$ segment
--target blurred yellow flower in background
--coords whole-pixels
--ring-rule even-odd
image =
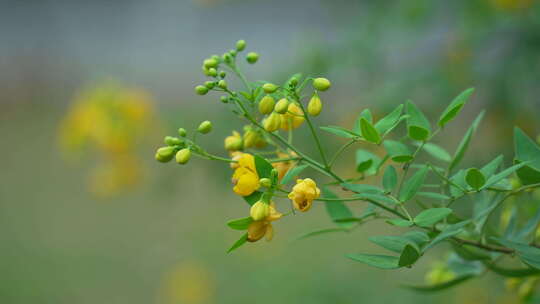
[[[198,262],[192,261],[186,261],[175,266],[170,272],[166,274],[158,296],[158,303],[165,304],[193,304],[214,303],[213,299],[215,291],[215,283],[213,274],[207,266]]]
[[[98,162],[90,178],[89,187],[92,192],[99,195],[105,196],[117,193],[130,186],[137,184],[143,176],[142,160],[137,155],[136,151],[139,144],[151,136],[151,131],[155,125],[155,116],[153,108],[153,101],[147,92],[137,88],[128,88],[112,81],[106,81],[93,87],[81,90],[74,99],[66,115],[61,122],[59,130],[59,140],[61,148],[69,158],[92,153],[93,158]]]
[[[289,170],[293,167],[294,167],[295,163],[294,161],[288,160],[290,161],[285,161],[272,163],[272,165],[278,172],[278,179],[281,180]],[[297,157],[297,153],[291,152],[288,154],[279,152],[277,155],[280,158],[288,158]]]

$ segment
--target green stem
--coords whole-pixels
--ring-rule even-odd
[[[420,145],[419,145],[417,149],[415,151],[412,156],[412,158],[409,162],[404,165],[404,170],[400,181],[395,194],[399,196],[399,194],[403,185],[409,170],[410,166],[414,161],[416,157],[416,156],[423,147],[424,146],[426,142],[425,141]]]
[[[330,167],[328,162],[320,140],[318,135],[313,125],[309,116],[300,100],[297,100],[304,114],[305,115],[303,115],[309,127],[311,133],[316,143],[317,149],[318,149],[324,164],[325,169],[329,169]],[[297,96],[295,92],[295,97],[298,98],[298,94]]]
[[[315,200],[317,201],[321,201],[330,202],[336,201],[334,202],[341,201],[339,202],[350,201],[365,201],[377,206],[403,219],[404,219],[408,220],[409,218],[398,211],[390,208],[376,201],[365,198],[319,198]]]
[[[356,141],[355,139],[352,139],[340,147],[338,151],[334,154],[329,163],[329,167],[331,168],[338,157],[342,152]]]

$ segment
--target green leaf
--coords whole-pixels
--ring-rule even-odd
[[[250,205],[252,205],[259,201],[263,194],[263,192],[257,191],[256,191],[251,194],[252,195],[247,196],[243,196],[244,200]]]
[[[382,269],[395,269],[399,268],[398,261],[399,263],[399,258],[394,256],[377,255],[365,254],[349,254],[345,256],[359,262],[375,267]]]
[[[485,177],[488,178],[492,176],[497,170],[502,163],[504,157],[502,156],[504,155],[499,155],[499,156],[480,169],[480,170]]]
[[[373,237],[369,237],[369,240],[374,243],[384,248],[397,253],[401,253],[404,249],[406,245],[408,245],[411,241],[407,238],[400,236],[371,236]]]
[[[407,201],[415,196],[415,195],[421,187],[424,182],[429,169],[426,165],[425,167],[415,172],[413,176],[405,182],[402,190],[399,195],[399,200],[403,202]]]
[[[516,161],[522,162],[529,161],[530,163],[525,167],[519,170],[518,170],[517,174],[520,179],[524,185],[526,185],[540,182],[540,147],[531,139],[520,129],[516,127],[514,131],[514,135],[515,157]]]
[[[287,184],[290,182],[304,170],[309,166],[307,165],[301,165],[288,170],[284,177],[282,178],[281,183],[283,185]]]
[[[397,123],[399,122],[400,118],[403,108],[403,104],[400,104],[390,113],[378,121],[374,126],[380,134],[384,134],[389,130]]]
[[[532,276],[536,276],[540,274],[540,271],[536,269],[529,268],[515,269],[504,268],[492,263],[487,262],[483,264],[490,270],[493,271],[493,272],[506,277],[516,277],[518,278]]]
[[[423,146],[423,150],[424,150],[433,157],[445,162],[449,162],[451,161],[451,157],[449,153],[443,148],[435,144],[431,143],[425,143]]]
[[[523,228],[518,231],[517,234],[514,239],[518,241],[525,241],[528,235],[533,233],[537,229],[538,225],[540,222],[540,208],[538,208],[535,215],[527,221]]]
[[[384,193],[384,191],[378,187],[366,184],[358,184],[343,183],[341,186],[353,192],[358,193],[369,193],[380,194]]]
[[[247,242],[247,240],[248,234],[246,233],[244,234],[243,234],[241,238],[238,240],[228,249],[227,253],[229,253],[235,250]]]
[[[434,192],[418,192],[417,195],[422,196],[428,198],[439,200],[448,200],[452,198],[446,195]]]
[[[254,155],[254,159],[255,165],[259,178],[270,178],[271,176],[271,172],[273,169],[273,167],[270,162],[269,162],[264,158],[258,155]]]
[[[397,179],[397,174],[396,169],[392,166],[390,165],[386,167],[383,177],[383,187],[386,192],[392,192],[395,187],[396,187],[398,178]]]
[[[439,119],[438,124],[441,128],[443,127],[457,116],[467,101],[474,91],[474,88],[469,88],[464,91],[454,98],[454,99],[441,115]]]
[[[368,109],[364,109],[359,115],[355,122],[355,124],[353,127],[353,132],[360,134],[362,136],[363,136],[361,128],[361,119],[363,118],[367,120],[368,122],[372,123],[373,121],[373,119],[371,111]]]
[[[443,290],[457,285],[464,282],[469,279],[473,278],[475,276],[473,275],[466,275],[455,278],[449,281],[433,285],[425,286],[413,286],[407,285],[403,287],[405,287],[416,291],[423,292],[433,292]]]
[[[408,134],[411,139],[416,140],[422,141],[426,140],[430,136],[431,130],[430,123],[420,109],[417,108],[416,105],[410,100],[406,102],[406,110],[409,117],[407,120],[407,124]]]
[[[374,174],[376,173],[377,165],[382,161],[379,157],[368,151],[360,149],[359,148],[356,152],[356,168],[357,172],[364,172],[368,175]]]
[[[526,244],[522,243],[515,242],[498,238],[493,237],[490,238],[496,241],[502,245],[510,248],[515,250],[517,254],[521,261],[530,266],[536,269],[540,269],[540,248],[530,246]]]
[[[390,219],[385,221],[387,222],[387,223],[395,226],[402,227],[409,227],[413,225],[414,225],[414,223],[410,221],[402,219]]]
[[[483,174],[479,169],[475,168],[471,168],[467,170],[466,174],[465,179],[468,185],[472,187],[473,189],[478,190],[485,184],[486,180],[486,179]]]
[[[401,254],[399,259],[398,264],[401,267],[405,267],[409,266],[413,264],[417,261],[420,256],[420,253],[418,248],[411,244],[407,244],[404,248],[402,253]]]
[[[230,228],[237,230],[247,230],[249,225],[253,222],[253,219],[250,217],[244,217],[246,218],[242,218],[229,221],[227,224]]]
[[[380,134],[378,132],[370,122],[364,118],[361,118],[360,121],[361,135],[368,141],[377,144],[379,144],[381,140]]]
[[[412,160],[413,158],[412,153],[411,153],[406,145],[400,142],[391,140],[385,140],[383,144],[387,152],[390,156],[393,161],[398,162],[408,162]]]
[[[430,227],[436,223],[442,220],[452,213],[452,210],[448,208],[432,208],[423,211],[414,218],[414,223],[421,227]]]
[[[370,200],[381,203],[387,205],[391,205],[393,206],[397,204],[397,202],[390,198],[382,194],[378,194],[374,193],[364,192],[365,193],[355,194],[353,196],[354,198],[358,198]]]
[[[484,115],[485,111],[482,111],[476,118],[465,134],[458,147],[450,163],[448,171],[450,171],[457,166],[462,159],[469,145],[471,139],[482,119]]]
[[[524,162],[513,166],[506,169],[497,174],[494,175],[490,177],[482,187],[481,189],[484,189],[492,186],[496,184],[520,168],[524,166],[529,163]]]
[[[353,213],[351,211],[343,202],[339,201],[332,201],[328,202],[325,202],[326,210],[329,216],[336,224],[342,228],[350,228],[356,224],[349,222],[343,223],[338,222],[335,220],[354,217]],[[322,193],[324,197],[329,198],[338,198],[338,196],[336,195],[326,187],[322,187]]]
[[[361,135],[353,132],[344,128],[337,126],[321,126],[320,129],[327,132],[331,133],[340,137],[349,138],[356,138],[361,137]]]
[[[299,240],[324,234],[336,232],[346,232],[350,231],[346,228],[340,227],[335,227],[333,228],[321,229],[304,234],[296,238],[296,240]]]

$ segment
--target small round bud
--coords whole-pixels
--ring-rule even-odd
[[[231,63],[232,61],[232,56],[228,53],[224,53],[222,56],[223,61],[226,63]]]
[[[239,52],[244,50],[246,46],[246,41],[244,40],[239,40],[238,42],[237,40],[236,46],[236,50],[239,51]]]
[[[199,133],[205,134],[209,133],[212,129],[212,123],[209,121],[204,121],[199,125],[198,130]]]
[[[203,66],[208,69],[210,68],[214,68],[218,66],[218,60],[211,58],[212,59],[207,59],[203,61]]]
[[[298,85],[298,78],[294,77],[295,78],[291,78],[290,82],[289,82],[291,86],[293,86],[294,87]]]
[[[227,83],[226,81],[222,79],[222,81],[221,79],[218,83],[218,87],[222,89],[227,89]]]
[[[313,116],[317,116],[321,113],[322,109],[322,103],[318,95],[314,94],[312,98],[310,100],[308,104],[308,108],[307,110],[309,114]]]
[[[208,88],[204,86],[200,85],[199,85],[195,87],[195,92],[199,95],[204,95],[208,93]]]
[[[189,160],[191,156],[191,151],[187,148],[185,148],[180,150],[176,153],[176,157],[175,158],[177,163],[180,164],[186,164]]]
[[[225,78],[226,76],[226,72],[224,71],[220,71],[219,74],[220,79],[221,78]]]
[[[184,137],[187,135],[187,131],[183,128],[179,128],[178,131],[179,136]]]
[[[269,188],[272,186],[272,183],[270,179],[268,178],[261,178],[259,181],[260,185],[264,187]]]
[[[280,115],[275,112],[273,112],[264,120],[263,125],[264,129],[269,132],[273,132],[277,130],[278,130],[281,124],[281,119]]]
[[[270,206],[262,201],[259,201],[255,203],[255,204],[251,206],[250,211],[250,215],[254,221],[257,221],[265,219],[270,213]]]
[[[209,70],[210,69],[205,68],[207,67],[202,66],[202,70],[204,75],[207,76],[211,76]]]
[[[265,83],[262,87],[265,93],[270,94],[275,92],[278,88],[279,87],[274,84],[270,83]]]
[[[243,140],[241,136],[238,132],[234,131],[233,130],[233,135],[229,136],[226,137],[224,141],[224,146],[227,151],[237,151],[243,149]]]
[[[237,53],[237,50],[233,49],[229,51],[229,53],[232,57],[236,57]]]
[[[205,87],[209,89],[211,89],[215,86],[215,82],[211,81],[206,81],[204,84]]]
[[[184,142],[182,140],[176,137],[168,136],[167,135],[164,139],[164,143],[169,146],[175,146],[180,145]]]
[[[331,85],[330,81],[328,79],[324,78],[315,78],[313,81],[313,86],[316,90],[321,91],[325,91],[329,89]]]
[[[217,61],[218,63],[220,59],[221,58],[217,55],[212,55],[211,58],[212,59]]]
[[[258,54],[254,52],[251,52],[246,55],[246,59],[248,63],[253,64],[257,62],[259,57],[259,55]]]
[[[157,160],[164,163],[167,162],[169,162],[174,157],[174,153],[175,149],[172,147],[168,147],[162,147],[158,149],[155,155],[156,160]]]
[[[221,96],[220,99],[220,101],[224,103],[228,103],[229,99],[227,96]]]
[[[285,98],[281,98],[277,103],[274,110],[276,110],[274,111],[280,114],[283,114],[287,112],[289,104],[289,101]]]
[[[260,135],[257,131],[253,130],[250,128],[245,132],[243,137],[244,141],[244,148],[250,148],[256,146],[259,141],[261,136]]]
[[[211,68],[209,69],[208,70],[208,75],[206,76],[216,77],[217,75],[218,74],[216,69],[215,68]]]
[[[259,105],[259,112],[262,114],[269,114],[274,110],[275,102],[274,98],[268,95],[266,95],[260,100]]]

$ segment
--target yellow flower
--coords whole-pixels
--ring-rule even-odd
[[[269,213],[264,219],[252,222],[248,227],[248,235],[247,240],[250,242],[255,242],[266,236],[267,241],[270,241],[273,237],[273,227],[271,223],[273,221],[275,221],[282,217],[282,214],[278,212],[275,208],[275,204],[272,202],[269,207]]]
[[[303,111],[302,110],[298,105],[294,103],[290,103],[288,107],[288,109],[287,113],[280,115],[281,117],[281,128],[284,130],[294,129],[299,127],[304,121],[305,120]]]
[[[255,191],[260,187],[259,182],[259,177],[256,170],[255,163],[253,155],[246,153],[242,153],[237,159],[238,161],[236,165],[235,171],[232,177],[232,181],[234,185],[233,190],[236,194],[243,196],[247,196],[251,194]]]
[[[293,161],[285,161],[281,162],[277,162],[271,164],[278,172],[278,180],[281,180],[285,175],[295,164]],[[296,153],[292,152],[290,154],[280,153],[277,154],[278,158],[285,158],[296,157],[297,155]]]
[[[318,198],[320,195],[320,189],[316,185],[315,181],[309,178],[304,179],[298,179],[296,184],[291,191],[288,196],[292,201],[295,208],[303,212],[307,211],[311,208],[313,200]]]

